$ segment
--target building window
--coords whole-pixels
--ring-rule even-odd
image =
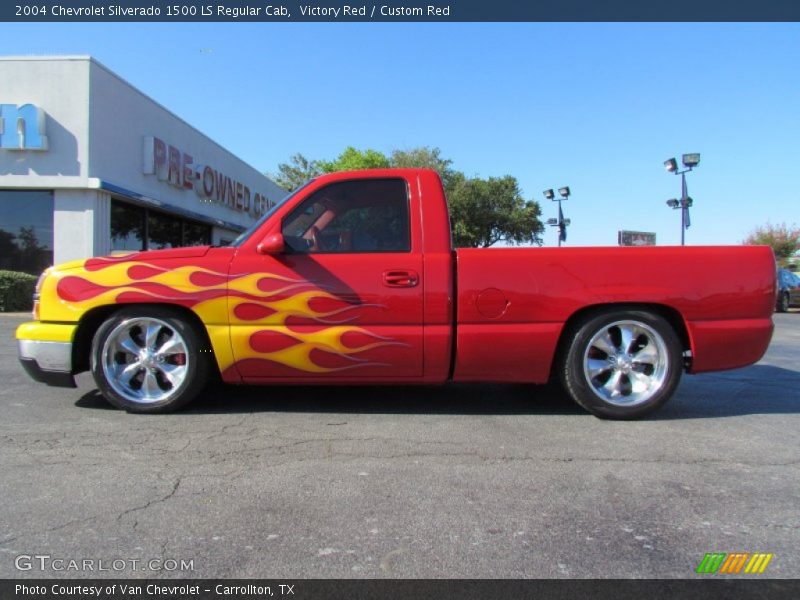
[[[211,244],[211,226],[195,221],[187,220],[162,212],[147,209],[112,199],[111,208],[111,250],[128,250],[137,251],[201,245]]]
[[[184,246],[182,230],[182,220],[171,215],[153,211],[148,211],[147,222],[147,227],[148,249],[160,249],[178,247]]]
[[[121,250],[140,251],[145,249],[145,219],[146,213],[144,209],[131,205],[112,200],[110,221],[111,225],[111,250]]]
[[[0,269],[38,274],[53,263],[53,220],[54,204],[52,191],[28,190],[0,190]]]
[[[211,228],[207,225],[192,221],[183,221],[183,237],[185,246],[190,246],[207,245],[211,243]]]

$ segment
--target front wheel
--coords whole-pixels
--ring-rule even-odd
[[[100,326],[93,339],[91,368],[96,383],[103,396],[113,405],[131,412],[142,413],[168,412],[184,405],[194,398],[204,387],[209,373],[209,353],[202,351],[203,339],[192,325],[170,309],[159,307],[145,308],[126,308],[115,313]]]
[[[682,374],[682,346],[671,325],[660,316],[644,311],[607,311],[584,319],[569,334],[572,341],[563,356],[560,371],[561,382],[568,394],[581,406],[599,418],[629,419],[641,417],[659,408],[673,395]]]

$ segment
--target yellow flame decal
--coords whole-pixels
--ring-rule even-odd
[[[237,362],[246,359],[263,359],[307,373],[327,373],[366,366],[381,365],[362,354],[378,347],[406,344],[381,336],[362,327],[346,324],[358,318],[362,304],[349,304],[311,282],[270,273],[255,273],[233,276],[192,265],[169,268],[141,261],[100,261],[91,258],[78,268],[61,271],[53,269],[42,290],[43,319],[73,321],[95,307],[128,302],[179,304],[192,309],[206,326],[220,370],[224,371]],[[313,359],[315,349],[339,359],[335,366],[321,364]],[[352,333],[359,343],[345,344],[345,336]],[[305,324],[291,325],[293,317]],[[266,365],[264,376],[271,375]],[[329,305],[315,308],[315,304]]]

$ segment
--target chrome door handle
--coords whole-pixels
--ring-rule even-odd
[[[384,285],[391,287],[415,287],[419,282],[419,276],[415,271],[407,270],[388,270],[383,273],[383,277]]]

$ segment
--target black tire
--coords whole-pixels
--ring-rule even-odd
[[[776,308],[777,312],[785,313],[788,312],[790,303],[790,298],[788,293],[781,293],[779,296]]]
[[[93,339],[91,355],[91,371],[100,392],[112,405],[134,413],[162,413],[176,410],[194,399],[205,386],[212,367],[211,355],[204,335],[177,311],[168,307],[153,306],[123,308],[111,315],[98,329]]]
[[[567,331],[564,338],[568,344],[561,356],[559,375],[561,383],[568,395],[578,404],[597,417],[613,419],[633,419],[645,416],[659,408],[671,398],[679,382],[683,369],[682,346],[672,326],[661,316],[646,311],[611,309],[589,315]],[[627,349],[623,340],[629,341]]]

